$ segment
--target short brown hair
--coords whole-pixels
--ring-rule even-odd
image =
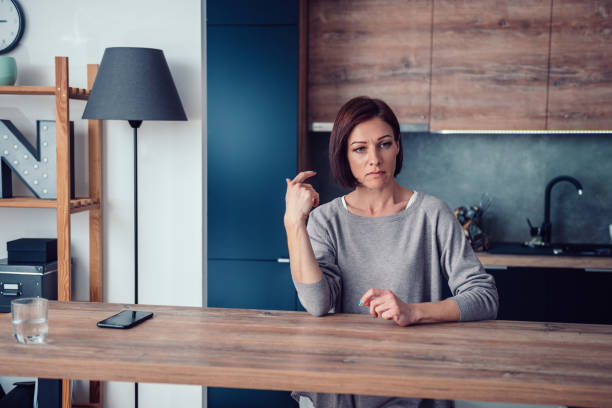
[[[345,103],[340,109],[336,117],[332,130],[329,143],[329,157],[332,174],[334,179],[340,186],[351,188],[357,186],[357,181],[351,171],[347,155],[347,145],[349,136],[354,128],[361,123],[377,117],[382,119],[392,128],[395,140],[399,146],[399,152],[396,158],[396,167],[394,173],[394,178],[401,171],[403,158],[400,130],[399,123],[396,116],[388,105],[383,101],[379,99],[375,99],[364,96],[360,96],[352,99]]]

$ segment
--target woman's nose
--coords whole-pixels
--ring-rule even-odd
[[[371,165],[378,165],[380,162],[380,156],[378,150],[379,149],[373,148],[375,149],[370,149],[368,153],[368,163]]]

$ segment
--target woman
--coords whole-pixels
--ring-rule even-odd
[[[330,163],[334,179],[342,186],[355,188],[351,193],[318,207],[319,196],[312,186],[304,182],[316,173],[309,171],[300,173],[292,180],[287,179],[286,208],[284,222],[287,233],[292,277],[301,303],[309,313],[319,316],[332,312],[353,313],[367,313],[406,326],[418,323],[494,319],[497,313],[498,297],[493,277],[487,274],[472,250],[450,208],[442,201],[425,193],[409,190],[396,182],[395,177],[401,170],[403,158],[398,120],[391,110],[382,100],[359,97],[347,102],[340,110],[334,123],[330,139]],[[305,396],[312,400],[315,407],[408,407],[451,406],[450,402],[373,396],[294,393],[295,398],[301,396],[301,406],[306,406]],[[447,281],[453,296],[442,300],[442,290]]]

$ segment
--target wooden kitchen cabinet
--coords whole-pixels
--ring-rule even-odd
[[[606,130],[612,129],[612,57],[612,2],[599,0],[555,0],[552,12],[550,77],[548,129],[555,130],[589,129]]]
[[[450,0],[440,0],[435,2],[433,17],[433,41],[430,130],[435,131],[447,129],[506,129],[510,130],[529,129],[545,129],[550,10],[550,1],[530,0],[497,1],[481,0],[462,1]]]
[[[534,321],[551,321],[551,317],[549,309],[549,289],[547,283],[547,277],[545,273],[538,273],[538,269],[514,268],[509,268],[505,270],[487,270],[495,279],[498,291],[499,299],[498,320],[505,320]]]
[[[581,312],[580,322],[598,324],[612,324],[612,298],[611,294],[612,290],[612,270],[598,270],[581,270],[581,278],[577,281],[577,285],[574,290],[579,294],[578,308]]]
[[[487,0],[412,0],[357,0],[349,2],[310,0],[308,4],[308,78],[307,95],[308,122],[333,122],[339,107],[351,97],[366,95],[383,99],[394,109],[400,122],[428,124],[431,131],[453,130],[612,130],[612,71],[609,66],[612,59],[612,3],[608,0],[508,0],[491,2]]]
[[[364,95],[383,99],[392,107],[401,123],[429,123],[430,62],[431,58],[431,15],[433,2],[426,0],[357,0],[349,2],[310,0],[308,7],[308,122],[333,122],[340,107],[352,97]]]

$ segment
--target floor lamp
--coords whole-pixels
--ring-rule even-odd
[[[171,121],[187,121],[186,115],[162,50],[146,48],[126,47],[112,47],[105,50],[94,84],[82,117],[84,119],[119,120],[127,120],[133,129],[134,157],[134,243],[135,259],[134,263],[135,303],[138,304],[138,177],[137,154],[137,131],[144,120]],[[138,389],[136,383],[136,407],[138,407]]]

